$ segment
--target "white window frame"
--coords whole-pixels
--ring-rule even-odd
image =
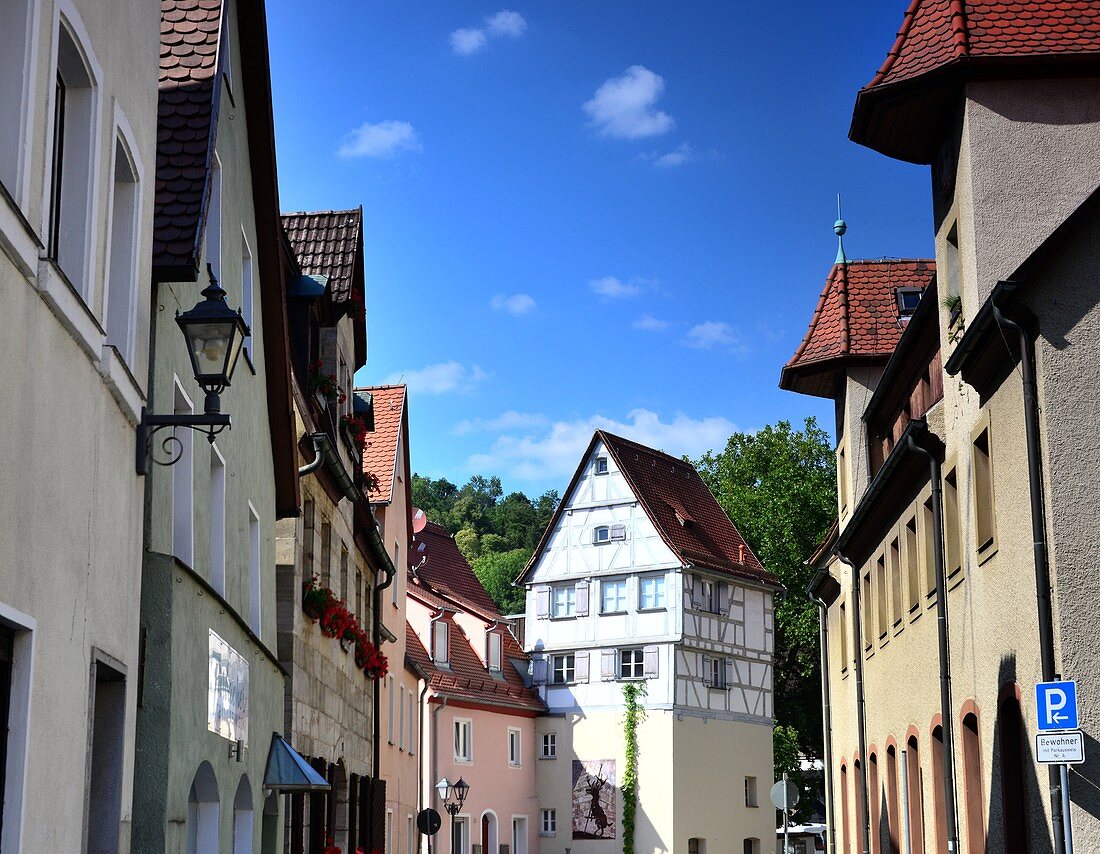
[[[254,269],[253,254],[243,225],[241,231],[241,312],[245,322],[249,329],[249,334],[245,339],[243,345],[244,353],[250,362],[254,360],[253,351],[254,305]]]
[[[488,670],[498,672],[502,671],[503,649],[503,638],[499,631],[491,631],[486,634],[487,652],[487,657],[486,662]]]
[[[631,647],[618,650],[617,663],[618,681],[637,681],[645,678],[645,668],[644,649]],[[628,668],[632,671],[638,672],[626,672]]]
[[[417,837],[415,827],[415,821],[413,815],[407,813],[406,828],[406,854],[416,854],[416,847]]]
[[[399,685],[398,706],[399,727],[398,730],[398,745],[399,751],[405,751],[406,727],[406,721],[405,714],[406,710],[405,697],[405,685]]]
[[[250,500],[248,504],[249,540],[249,562],[248,571],[250,614],[250,623],[256,635],[262,637],[261,631],[262,625],[262,603],[261,544],[260,515]]]
[[[178,427],[173,429],[175,438],[180,444],[180,457],[172,469],[172,531],[171,536],[172,554],[189,568],[194,566],[194,430]],[[194,414],[194,404],[186,392],[178,376],[173,375],[173,391],[174,395],[173,410],[175,414]]]
[[[594,545],[603,545],[611,542],[610,527],[609,525],[601,525],[594,528],[592,541]]]
[[[729,687],[726,683],[726,675],[725,658],[709,657],[710,673],[708,674],[710,687],[721,690]]]
[[[567,584],[555,585],[551,587],[551,617],[558,619],[576,617],[577,593],[575,583]]]
[[[556,809],[550,808],[542,808],[540,811],[540,836],[545,837],[551,837],[556,836]]]
[[[417,716],[416,712],[417,708],[416,701],[415,690],[411,687],[408,692],[409,720],[409,742],[408,751],[409,755],[415,755],[417,744]]]
[[[600,613],[604,615],[626,613],[629,607],[628,578],[616,578],[600,579]],[[616,594],[614,603],[615,607],[608,608],[607,592],[612,588],[621,588],[621,594]]]
[[[745,776],[745,807],[759,807],[757,779],[755,776]]]
[[[226,525],[227,507],[226,495],[227,489],[227,479],[226,462],[216,443],[212,443],[211,448],[209,479],[209,503],[210,525],[209,531],[210,559],[210,583],[221,596],[226,597],[227,585]]]
[[[606,455],[600,455],[595,458],[594,465],[594,474],[601,476],[608,474],[608,459]]]
[[[386,682],[387,686],[388,718],[388,744],[393,745],[395,728],[394,721],[395,717],[394,712],[394,678],[392,674],[387,676]]]
[[[512,831],[512,847],[511,854],[528,854],[528,840],[529,832],[527,815],[511,815]]]
[[[702,600],[702,610],[709,613],[713,613],[717,610],[715,605],[716,585],[712,581],[702,578],[700,587]]]
[[[115,109],[115,144],[112,150],[110,171],[111,189],[106,240],[103,312],[103,326],[107,334],[106,344],[113,346],[127,365],[133,365],[137,340],[138,273],[141,268],[139,250],[141,243],[143,168],[133,140],[133,131],[117,103]],[[115,247],[115,228],[123,223],[116,217],[119,201],[116,190],[119,183],[116,177],[119,165],[118,160],[120,149],[133,180],[131,207],[128,217],[129,243],[120,256]],[[112,313],[118,309],[111,303],[121,295],[124,299],[125,317],[121,319],[122,329],[118,326],[119,320],[112,321]],[[125,264],[123,271],[119,271],[120,264]]]
[[[441,619],[432,622],[432,658],[435,663],[445,665],[449,664],[449,627],[446,621]]]
[[[550,672],[551,684],[558,685],[562,685],[573,684],[576,680],[576,658],[574,653],[560,653],[551,655],[550,668]],[[559,659],[562,664],[561,670],[562,675],[569,674],[569,678],[557,679]],[[572,662],[568,662],[571,658]]]
[[[36,619],[0,601],[0,619],[14,632],[8,729],[7,768],[4,791],[0,792],[6,815],[10,815],[10,820],[4,822],[0,845],[3,851],[20,851],[24,824],[24,806],[27,796],[27,776],[29,741],[32,713],[31,687],[34,679]]]
[[[0,35],[0,56],[7,61],[0,65],[0,72],[9,83],[19,82],[18,98],[12,98],[11,109],[4,111],[11,121],[0,152],[6,166],[12,168],[12,172],[0,178],[0,182],[8,192],[19,210],[26,214],[30,189],[30,170],[26,168],[28,154],[32,149],[32,142],[35,111],[32,107],[37,89],[38,49],[39,22],[42,3],[37,0],[22,0],[17,24]]]
[[[638,585],[638,606],[640,611],[658,611],[667,609],[667,583],[665,574],[640,575]],[[655,584],[654,600],[657,604],[646,605],[645,600],[646,595],[645,588],[648,581]]]
[[[473,764],[472,742],[473,720],[469,718],[461,718],[457,717],[453,719],[452,728],[454,755],[454,763],[468,765]]]
[[[540,759],[545,759],[549,760],[557,758],[557,751],[556,732],[545,732],[541,734]]]
[[[386,854],[393,854],[393,836],[394,814],[392,809],[387,808],[386,813],[385,841],[386,849]]]
[[[455,824],[459,842],[458,849],[452,854],[470,854],[471,850],[471,833],[472,823],[470,814],[461,814],[455,817]]]
[[[508,766],[516,768],[522,767],[522,730],[515,727],[509,727],[507,732],[508,758]]]

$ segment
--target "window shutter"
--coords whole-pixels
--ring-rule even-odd
[[[647,678],[655,678],[658,676],[659,664],[659,648],[654,645],[650,646],[646,646],[643,651],[644,665],[643,675]]]
[[[733,674],[733,660],[728,658],[723,661],[724,675],[724,683],[723,687],[729,689],[733,684],[734,679]]]
[[[608,650],[606,649],[601,651],[601,679],[606,680],[612,680],[616,678],[617,664],[617,654],[615,650]]]
[[[536,617],[544,619],[549,617],[550,611],[550,588],[546,586],[536,587],[535,594]]]
[[[724,582],[718,582],[718,604],[717,602],[718,613],[722,615],[728,615],[729,611],[730,597],[730,589],[728,584]]]
[[[698,610],[703,607],[702,577],[695,575],[692,578],[692,591],[693,607]]]
[[[574,659],[575,665],[575,681],[579,683],[587,683],[589,680],[589,652],[577,652]]]
[[[545,658],[534,658],[531,663],[532,683],[538,685],[545,684],[547,680],[547,673],[548,663]]]
[[[711,679],[712,669],[711,658],[707,656],[701,656],[702,664],[702,672],[704,685],[709,686],[712,684]]]
[[[576,585],[576,616],[587,616],[589,612],[589,585],[588,581],[579,581]]]

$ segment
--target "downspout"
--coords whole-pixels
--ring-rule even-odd
[[[376,648],[381,649],[381,592],[393,583],[396,571],[383,543],[375,520],[367,534],[368,546],[385,576],[384,580],[375,586],[373,593],[372,640]],[[381,679],[377,676],[374,680],[373,705],[373,738],[372,775],[376,782],[380,777],[380,693]]]
[[[432,780],[438,782],[438,747],[439,743],[438,734],[438,715],[447,705],[448,701],[448,697],[442,697],[439,704],[433,709],[432,714],[431,758]],[[435,782],[431,782],[431,787],[432,795],[431,800],[434,806],[436,798],[435,788]]]
[[[832,735],[831,720],[829,666],[829,642],[827,608],[826,603],[815,595],[810,587],[807,592],[810,599],[819,609],[819,615],[822,679],[822,691],[824,738],[825,787],[826,795],[828,850],[829,854],[835,854],[835,819],[833,809],[833,791],[831,739]]]
[[[417,772],[418,776],[417,797],[418,813],[425,808],[423,782],[423,772],[424,768],[423,755],[424,736],[423,717],[425,699],[428,689],[428,679],[421,675],[420,681],[422,685],[419,695],[417,711],[418,715],[418,755]]]
[[[1036,585],[1042,678],[1044,682],[1058,679],[1056,670],[1049,557],[1046,533],[1039,428],[1039,410],[1035,376],[1034,351],[1026,331],[1018,324],[1006,317],[995,303],[991,303],[994,317],[999,325],[1017,333],[1019,341],[1024,400],[1024,414],[1029,480],[1029,489]],[[1055,854],[1065,854],[1065,824],[1067,817],[1063,812],[1062,773],[1061,766],[1048,765],[1048,769]]]
[[[851,560],[838,551],[833,550],[837,558],[851,569],[853,576],[852,590],[853,594],[854,628],[856,652],[855,661],[858,747],[860,759],[860,771],[862,795],[863,821],[860,828],[863,854],[870,854],[870,822],[868,770],[868,761],[866,749],[866,732],[863,666],[862,616],[861,595],[861,579],[859,571]]]
[[[322,440],[323,434],[312,433],[309,437],[313,445],[315,455],[312,461],[298,469],[299,476],[302,477],[317,471],[325,461],[324,445]]]
[[[936,456],[915,442],[911,434],[906,440],[909,450],[927,458],[930,466],[931,490],[937,597],[937,626],[940,680],[940,700],[943,736],[944,768],[944,792],[948,854],[958,851],[958,831],[955,786],[955,762],[953,728],[953,707],[952,703],[947,592],[946,585],[942,500],[942,476],[940,462]]]

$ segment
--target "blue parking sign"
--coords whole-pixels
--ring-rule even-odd
[[[1038,728],[1041,731],[1078,729],[1078,714],[1075,681],[1066,680],[1053,682],[1037,683],[1035,687],[1036,697]]]

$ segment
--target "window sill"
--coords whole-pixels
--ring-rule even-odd
[[[998,550],[998,542],[994,540],[977,552],[976,559],[977,566],[982,566],[996,555]]]
[[[94,364],[98,364],[104,346],[105,332],[78,292],[52,260],[43,257],[39,259],[37,286],[40,294],[63,325]]]
[[[511,769],[522,769],[522,764],[513,763],[509,762],[507,766]]]
[[[0,248],[26,278],[33,279],[37,272],[39,251],[42,245],[36,233],[20,209],[4,187],[0,184]]]
[[[598,616],[608,616],[625,615],[629,612],[626,610],[616,610],[614,611],[600,611]]]
[[[552,621],[564,621],[573,620],[577,619],[578,615],[574,614],[575,615],[550,615],[549,619]]]
[[[539,759],[541,761],[551,760],[555,760],[557,759],[556,755],[554,756],[540,756]]]
[[[656,606],[652,607],[638,607],[638,613],[654,613],[665,612],[668,610],[666,606]]]
[[[453,763],[459,765],[470,766],[473,764],[472,759],[463,759],[458,757],[454,757]]]
[[[104,345],[99,366],[100,372],[122,412],[134,427],[139,423],[141,410],[147,401],[144,391],[138,384],[125,361],[113,345]]]

